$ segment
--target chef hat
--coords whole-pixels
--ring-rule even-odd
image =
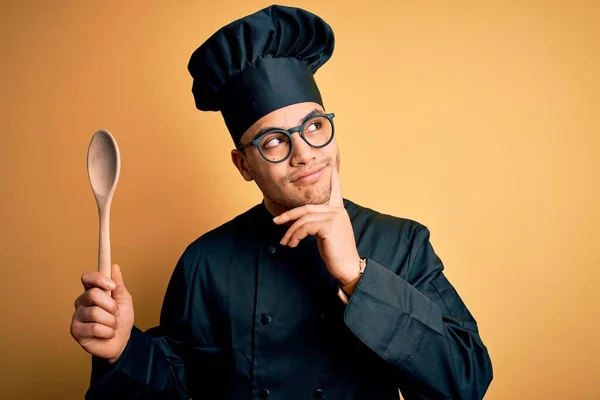
[[[319,17],[302,9],[274,5],[228,24],[220,29],[195,50],[189,61],[188,69],[193,79],[192,91],[197,109],[204,111],[220,111],[236,145],[246,130],[263,116],[282,107],[301,102],[313,102],[324,105],[313,75],[332,55],[334,47],[334,35],[330,26]]]

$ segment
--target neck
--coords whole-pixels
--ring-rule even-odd
[[[288,209],[272,201],[266,197],[264,197],[264,203],[267,210],[273,217],[277,216],[287,211],[288,211]]]

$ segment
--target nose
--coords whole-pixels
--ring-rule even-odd
[[[292,134],[293,147],[293,151],[290,157],[290,162],[292,166],[307,165],[316,159],[316,148],[311,147],[301,136],[299,132]]]

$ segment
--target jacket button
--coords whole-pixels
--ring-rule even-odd
[[[324,394],[323,390],[319,389],[316,389],[313,395],[317,399],[321,399],[324,395]]]
[[[260,321],[262,325],[267,325],[271,323],[272,319],[272,317],[268,314],[262,314],[260,318]]]
[[[269,246],[267,249],[267,251],[271,254],[275,254],[276,252],[276,247],[272,246]]]
[[[270,393],[268,389],[261,389],[258,393],[259,398],[263,399],[267,399],[269,397]]]

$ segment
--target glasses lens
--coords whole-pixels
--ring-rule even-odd
[[[304,126],[304,135],[308,143],[314,147],[318,147],[326,145],[330,141],[333,132],[333,128],[330,120],[324,117],[315,117],[307,122]]]
[[[272,162],[277,162],[282,160],[288,156],[291,147],[289,136],[282,132],[274,131],[264,136],[260,143],[260,150],[264,158]]]

